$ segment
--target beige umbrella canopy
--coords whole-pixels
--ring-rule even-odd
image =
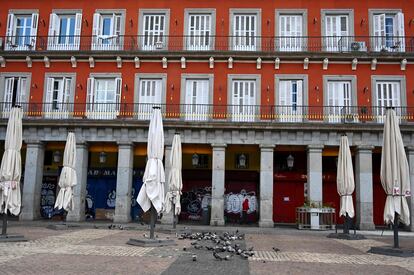
[[[8,210],[11,214],[16,215],[20,214],[21,202],[20,182],[21,176],[21,156],[20,152],[22,145],[22,119],[23,113],[20,107],[14,107],[11,111],[7,127],[5,143],[5,151],[2,160],[0,170],[0,207],[1,213],[5,213]]]
[[[180,134],[175,134],[173,139],[172,146],[171,156],[169,160],[171,165],[171,169],[168,178],[168,191],[166,195],[165,204],[165,208],[167,213],[173,210],[175,215],[179,215],[181,211],[180,199],[182,187],[182,176],[181,172],[182,166],[182,152]],[[174,204],[174,210],[172,208]]]
[[[156,211],[160,213],[164,206],[164,192],[165,174],[162,161],[164,154],[164,136],[161,112],[159,108],[154,108],[149,127],[148,135],[147,152],[148,159],[143,177],[143,184],[138,195],[137,201],[145,213],[150,209],[152,204]]]
[[[346,216],[347,213],[350,218],[354,218],[354,209],[352,195],[354,191],[355,187],[353,170],[352,159],[347,136],[342,136],[341,138],[338,158],[337,179],[337,191],[341,198],[340,201],[340,216]]]
[[[65,147],[64,155],[63,160],[63,168],[59,180],[59,185],[60,189],[54,207],[60,209],[62,208],[66,211],[73,210],[73,188],[77,183],[77,177],[75,168],[76,162],[76,139],[74,133],[70,132],[68,135]]]
[[[384,211],[384,222],[387,224],[394,223],[395,213],[399,214],[400,221],[409,226],[410,222],[409,208],[405,197],[410,196],[410,186],[409,167],[405,152],[401,134],[397,118],[393,109],[387,109],[386,118],[384,126],[381,167],[380,175],[382,185],[387,195]]]

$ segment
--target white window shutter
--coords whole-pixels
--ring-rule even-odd
[[[87,111],[93,111],[94,98],[95,90],[94,92],[95,86],[95,79],[93,78],[88,78],[87,83]]]
[[[297,85],[297,104],[298,106],[302,106],[303,104],[303,80],[298,80],[296,81]]]
[[[399,11],[396,15],[397,29],[396,27],[397,31],[398,40],[400,44],[400,51],[403,52],[405,51],[405,38],[404,19],[404,14],[400,12]]]
[[[190,80],[186,80],[186,91],[185,104],[188,105],[192,103],[192,81]]]
[[[7,40],[7,44],[15,45],[15,15],[13,14],[8,14],[7,28],[6,32]]]
[[[48,46],[50,47],[55,45],[57,40],[58,31],[57,24],[59,19],[57,15],[55,13],[51,13],[50,16],[49,22],[48,41]]]
[[[116,93],[116,97],[115,95],[116,103],[116,110],[120,110],[121,97],[122,89],[122,78],[117,78],[115,79]]]
[[[72,78],[68,77],[67,77],[65,78],[64,79],[64,93],[62,103],[67,104],[71,103],[70,102],[70,99],[72,87]]]
[[[102,18],[101,14],[97,13],[95,13],[93,17],[93,27],[92,31],[93,41],[93,45],[97,45],[98,39],[99,34],[100,36],[101,30],[101,22]]]
[[[379,14],[373,16],[374,20],[374,36],[385,36],[385,14]]]
[[[121,46],[122,42],[121,41],[121,20],[122,16],[120,15],[116,15],[114,16],[113,27],[113,35],[117,36],[115,40],[117,46]]]
[[[5,79],[5,85],[4,102],[6,104],[11,104],[12,102],[13,97],[14,81],[15,78],[14,77],[10,77]]]
[[[287,99],[286,101],[288,90],[289,81],[280,81],[279,84],[279,103],[278,105],[282,106],[286,106],[287,104]]]
[[[36,40],[37,36],[38,22],[39,14],[37,13],[33,13],[32,15],[32,19],[31,36],[31,45],[32,47],[36,47]]]
[[[47,78],[46,89],[46,95],[45,102],[49,107],[52,103],[53,99],[53,90],[54,78],[50,77]],[[52,108],[47,108],[50,109]]]
[[[80,13],[76,13],[75,20],[75,31],[74,33],[75,37],[74,39],[75,49],[79,49],[80,45],[81,28],[82,24],[82,14]]]
[[[20,77],[19,80],[19,88],[18,93],[19,93],[17,98],[18,102],[20,105],[24,103],[26,103],[27,85],[27,78],[23,77]]]

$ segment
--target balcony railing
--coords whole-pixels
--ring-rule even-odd
[[[4,37],[0,37],[0,51],[91,51],[122,51],[126,52],[147,51],[156,51],[161,52],[169,51],[204,52],[208,51],[219,52],[229,51],[242,52],[326,52],[334,53],[383,52],[397,53],[414,51],[414,37],[390,36],[282,36],[275,37],[254,36],[172,36],[64,36],[48,37],[44,36]]]
[[[182,104],[132,104],[125,103],[119,104],[105,103],[83,104],[30,103],[21,105],[24,112],[24,119],[63,120],[69,119],[86,120],[134,120],[141,121],[150,120],[153,106],[160,106],[164,119],[169,120],[195,122],[231,122],[254,123],[258,122],[295,123],[311,123],[315,122],[336,123],[383,123],[385,116],[386,107],[371,106],[286,106],[266,105],[262,106],[256,105],[208,105],[196,104],[192,105]],[[394,107],[401,123],[407,123],[414,122],[414,107]],[[3,119],[8,118],[12,103],[0,103],[1,109],[0,113]]]

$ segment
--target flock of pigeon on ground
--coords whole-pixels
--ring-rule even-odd
[[[185,233],[178,236],[178,239],[181,240],[187,239],[192,240],[191,244],[193,248],[198,250],[205,249],[212,252],[213,255],[216,260],[221,261],[225,260],[226,261],[230,260],[233,256],[238,255],[243,259],[247,259],[250,257],[254,256],[253,247],[242,249],[239,241],[244,240],[244,234],[240,234],[237,230],[234,234],[230,234],[229,232],[225,232],[222,234],[213,233],[209,232],[197,233]],[[197,261],[197,255],[193,253],[192,257],[193,261]],[[183,250],[185,251],[188,249],[184,246]]]

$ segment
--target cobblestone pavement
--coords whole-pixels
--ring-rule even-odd
[[[325,238],[327,234],[307,231],[299,232],[294,229],[274,229],[277,233],[269,234],[254,233],[246,234],[245,245],[254,247],[255,255],[247,261],[235,256],[229,261],[216,261],[209,251],[192,249],[189,240],[177,240],[175,235],[158,234],[160,238],[174,238],[178,246],[155,248],[145,248],[127,245],[126,242],[131,238],[139,238],[148,232],[140,230],[77,229],[55,231],[39,227],[15,227],[9,228],[9,233],[23,234],[30,241],[22,243],[0,243],[0,274],[124,274],[128,273],[139,274],[232,274],[344,274],[389,274],[393,273],[404,274],[414,274],[414,259],[382,256],[366,253],[371,246],[379,246],[392,243],[392,237],[371,236],[367,240],[349,241]],[[414,249],[414,237],[400,237],[400,244]],[[192,261],[192,254],[197,254],[197,262]],[[274,248],[280,249],[277,253]],[[187,247],[185,252],[182,247]]]

